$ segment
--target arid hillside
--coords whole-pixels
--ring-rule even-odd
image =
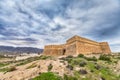
[[[1,56],[0,61],[0,80],[120,80],[120,54],[112,55],[85,55],[79,54],[81,55],[73,56],[67,56],[53,57],[49,56],[41,55],[35,57],[31,57],[23,60],[20,60],[16,61],[15,58],[9,57],[5,57]]]

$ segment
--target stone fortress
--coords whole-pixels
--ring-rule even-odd
[[[107,54],[111,53],[111,51],[107,42],[98,42],[87,39],[76,35],[71,38],[67,40],[65,44],[57,45],[46,45],[44,49],[44,52],[42,52],[46,55],[56,56],[67,55],[71,55],[86,54],[90,54],[94,53],[99,54],[99,53],[103,54]]]

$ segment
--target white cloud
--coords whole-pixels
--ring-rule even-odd
[[[92,36],[94,34],[94,30],[103,30],[107,27],[109,28],[109,26],[101,26],[102,25],[108,25],[106,24],[112,25],[113,23],[109,23],[109,22],[109,18],[113,18],[115,15],[116,11],[120,11],[120,4],[119,0],[93,0],[89,1],[85,0],[77,0],[73,1],[71,0],[67,2],[70,2],[69,4],[67,3],[67,7],[64,7],[65,10],[62,11],[58,11],[64,8],[62,8],[63,4],[67,1],[59,0],[58,1],[54,0],[43,0],[45,1],[39,0],[1,0],[0,3],[0,22],[5,25],[5,30],[10,33],[13,32],[19,35],[16,35],[18,36],[11,34],[9,37],[1,32],[0,38],[4,36],[4,37],[8,37],[8,38],[7,40],[0,43],[2,45],[8,45],[6,44],[17,46],[28,46],[28,43],[29,45],[29,46],[38,47],[42,47],[42,49],[44,45],[49,44],[64,43],[66,39],[67,39],[74,35],[86,36],[86,37],[95,39],[96,41],[98,36],[96,38]],[[10,37],[13,38],[20,38],[18,39],[25,38],[29,38],[36,39],[38,44],[32,43],[22,40],[9,40],[9,38]],[[109,40],[110,39],[106,40],[111,44],[111,48],[113,44],[118,44],[120,43],[118,40],[114,40],[117,38],[112,38]],[[54,16],[53,15],[51,19],[51,13],[55,15]],[[106,39],[100,39],[104,41]],[[55,31],[52,29],[56,29]],[[117,37],[120,35],[116,36]]]

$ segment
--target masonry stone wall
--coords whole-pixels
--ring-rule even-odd
[[[110,53],[111,51],[109,46],[107,42],[101,42],[100,44],[102,51],[102,53]]]
[[[47,55],[53,55],[54,56],[63,55],[64,47],[64,45],[49,45],[45,46],[44,50],[44,54]]]
[[[67,40],[65,44],[59,45],[49,45],[45,46],[43,54],[44,53],[46,55],[60,56],[61,55],[69,55],[82,54],[86,54],[97,53],[101,53],[106,54],[111,53],[111,51],[107,42],[99,42],[101,43],[94,41],[81,37],[77,36],[75,36]]]
[[[68,44],[66,45],[65,50],[66,50],[65,55],[74,55],[76,52],[76,46],[77,48],[76,42],[72,42],[74,43]]]
[[[97,53],[102,53],[101,47],[98,45],[94,45],[87,43],[82,42],[78,42],[77,45],[77,53],[80,54],[78,53],[84,54]]]

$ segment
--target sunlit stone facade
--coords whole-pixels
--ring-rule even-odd
[[[65,44],[57,45],[46,45],[44,49],[44,52],[42,52],[46,55],[60,56],[61,55],[69,55],[84,54],[88,54],[97,53],[95,54],[99,53],[103,54],[107,54],[111,53],[111,51],[107,42],[98,42],[94,41],[81,37],[77,36],[73,36],[73,37],[67,40]]]

